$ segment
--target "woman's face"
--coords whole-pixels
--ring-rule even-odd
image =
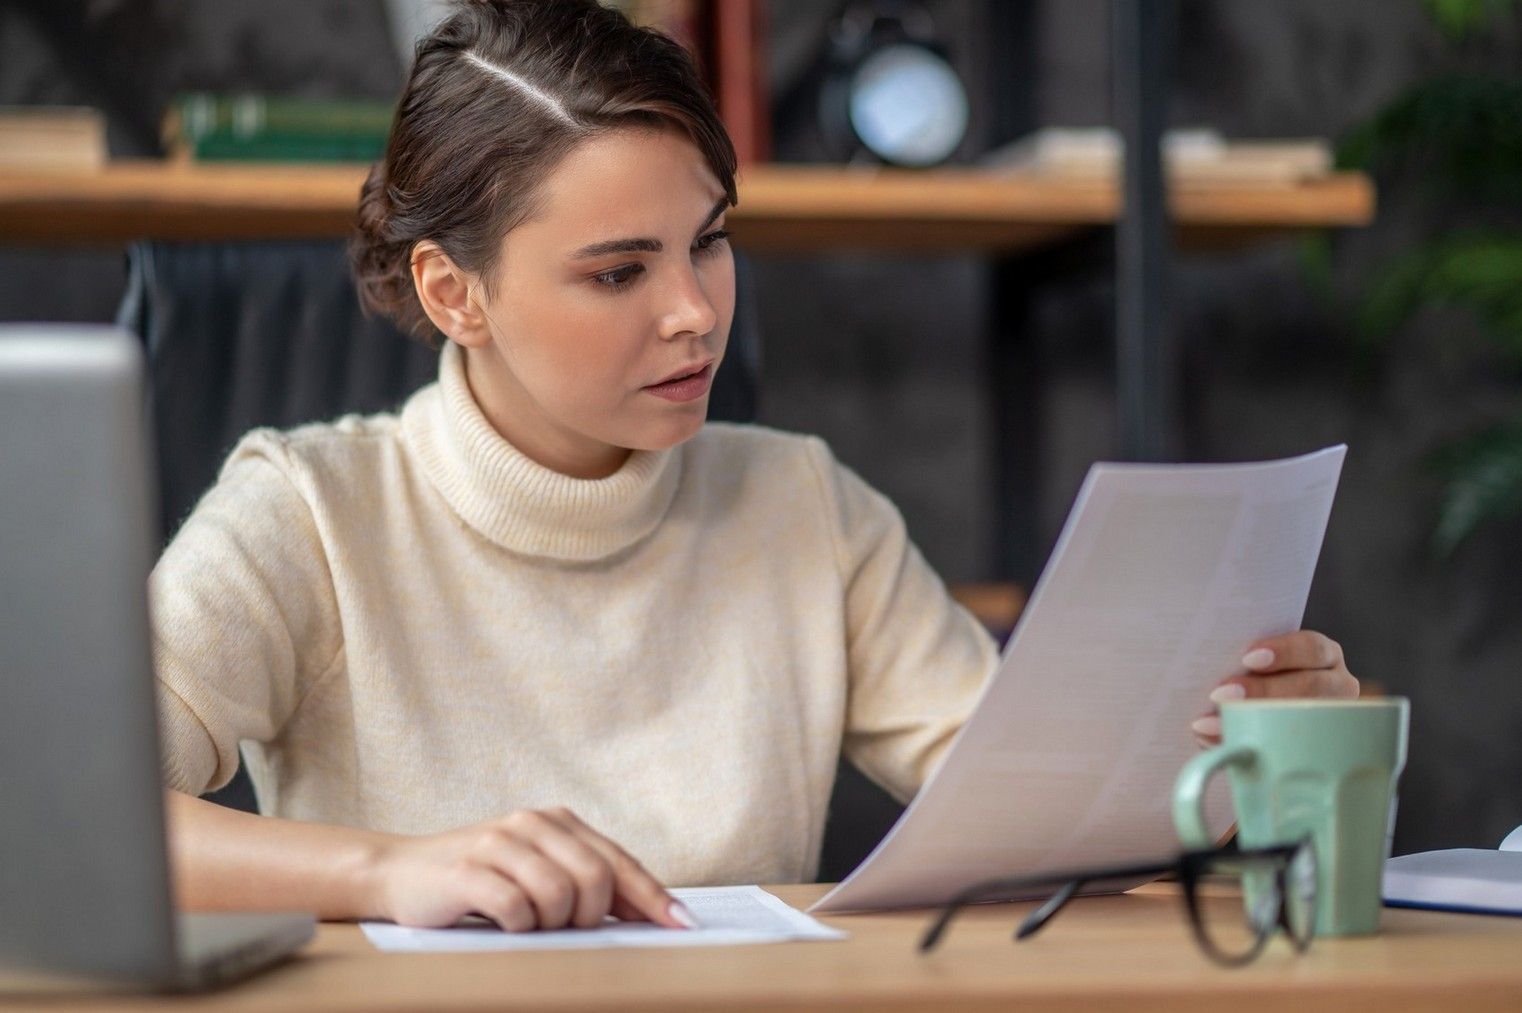
[[[600,477],[620,468],[631,449],[659,450],[694,436],[705,420],[710,383],[724,353],[734,309],[734,263],[723,229],[726,201],[723,189],[697,147],[676,131],[621,129],[597,136],[573,149],[548,175],[537,214],[505,235],[489,285],[473,284],[469,297],[482,313],[481,327],[455,339],[466,345],[467,377],[484,413],[504,437],[537,462],[577,477]]]

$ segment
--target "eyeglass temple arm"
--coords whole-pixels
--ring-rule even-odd
[[[967,902],[964,894],[952,899],[941,912],[931,927],[922,938],[918,948],[921,953],[927,953],[936,946],[944,934],[950,922],[956,914]]]
[[[994,893],[1036,886],[1054,881],[1050,879],[1010,879],[985,881],[963,890],[950,900],[921,940],[919,947],[920,952],[929,952],[941,939],[951,921],[962,908]],[[1049,907],[1053,909],[1042,917],[1043,924],[1065,904],[1084,883],[1116,879],[1128,879],[1176,871],[1178,863],[1154,864],[1096,870],[1077,879],[1057,880],[1065,885],[1026,921],[1031,921]],[[1040,927],[1036,926],[1024,935],[1029,935]]]
[[[1025,939],[1041,930],[1077,893],[1087,883],[1110,878],[1134,878],[1140,876],[1156,875],[1176,870],[1177,866],[1145,865],[1108,870],[1100,876],[1089,875],[1069,880],[1061,887],[1042,905],[1030,913],[1017,929],[1013,937],[1016,941]]]
[[[1004,885],[1006,881],[989,881],[976,884],[963,890],[951,898],[921,940],[919,947],[920,952],[928,952],[935,947],[944,934],[951,921],[962,908],[981,899],[991,889],[996,889]]]
[[[1139,876],[1157,875],[1177,870],[1177,866],[1162,866],[1150,865],[1111,870],[1103,876],[1087,876],[1069,880],[1043,904],[1029,914],[1016,930],[1013,939],[1022,940],[1037,933],[1072,899],[1083,886],[1090,882],[1108,878],[1133,878]]]
[[[1017,928],[1013,936],[1014,940],[1022,940],[1040,931],[1076,894],[1086,880],[1076,879],[1069,881],[1062,886],[1043,904],[1028,915]]]

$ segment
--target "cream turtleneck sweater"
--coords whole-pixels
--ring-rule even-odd
[[[991,639],[953,601],[910,542],[895,507],[832,458],[823,442],[757,427],[710,424],[681,447],[635,454],[608,479],[576,480],[534,464],[496,434],[472,398],[459,349],[446,348],[438,381],[416,393],[397,415],[355,416],[285,432],[258,430],[244,438],[155,568],[149,585],[168,784],[194,794],[225,784],[238,765],[240,743],[265,814],[406,833],[436,832],[525,809],[565,805],[632,852],[668,885],[805,881],[814,877],[837,758],[842,752],[901,800],[913,795],[967,714],[996,657]]]

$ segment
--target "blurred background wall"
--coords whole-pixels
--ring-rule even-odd
[[[1351,450],[1306,621],[1342,641],[1356,675],[1414,700],[1411,760],[1403,785],[1396,851],[1494,844],[1522,818],[1522,526],[1491,524],[1444,562],[1429,552],[1438,485],[1422,460],[1433,447],[1517,407],[1517,368],[1479,350],[1463,314],[1424,313],[1381,349],[1360,352],[1345,317],[1308,285],[1299,240],[1279,240],[1178,258],[1172,305],[1185,348],[1186,454],[1193,460],[1257,459],[1347,441]],[[998,274],[980,257],[758,257],[755,263],[764,343],[762,418],[773,425],[825,435],[841,457],[900,504],[914,538],[949,582],[1000,576],[991,541],[993,419],[986,342]],[[72,3],[16,0],[0,4],[0,103],[98,105],[108,112],[113,155],[152,153],[159,109],[185,89],[391,98],[402,71],[380,4],[339,0],[173,0]],[[1441,36],[1416,0],[1180,0],[1172,122],[1216,127],[1228,137],[1338,137],[1448,55]],[[955,62],[971,83],[976,107],[964,160],[1008,139],[1013,107],[1034,124],[1091,125],[1109,121],[1108,6],[1103,0],[935,0],[928,4]],[[1030,341],[1035,380],[1038,540],[1044,556],[1088,463],[1114,454],[1111,265],[1102,241],[1032,289]],[[120,250],[0,247],[0,320],[109,320],[123,286]],[[1335,236],[1335,278],[1358,278],[1422,228],[1431,211],[1382,188],[1379,223]],[[833,5],[805,0],[772,3],[773,95],[785,96],[815,58]],[[801,161],[818,157],[806,110],[777,108],[776,155]],[[1502,69],[1521,64],[1514,23],[1466,58]],[[998,4],[1020,5],[1026,37],[1002,38],[994,29],[1011,23]]]

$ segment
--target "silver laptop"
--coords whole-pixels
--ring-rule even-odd
[[[137,338],[110,327],[25,325],[0,327],[0,967],[159,989],[198,989],[248,974],[303,945],[315,932],[311,915],[179,915],[171,905],[145,584],[158,545],[142,356]]]

